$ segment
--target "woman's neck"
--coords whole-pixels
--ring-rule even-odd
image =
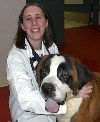
[[[32,41],[34,40],[29,40],[35,51],[36,50],[40,50],[42,45],[42,41],[38,40]]]

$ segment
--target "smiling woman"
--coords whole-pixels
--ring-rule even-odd
[[[10,87],[10,97],[9,104],[11,113],[12,121],[14,122],[18,121],[19,122],[31,122],[35,121],[40,122],[42,119],[42,122],[56,122],[56,117],[51,115],[53,113],[51,113],[45,109],[45,100],[41,94],[38,85],[36,78],[36,66],[41,56],[45,55],[54,54],[59,54],[58,49],[53,40],[52,32],[49,17],[47,13],[41,5],[36,3],[32,3],[34,4],[26,4],[21,11],[19,17],[18,23],[18,27],[14,40],[14,44],[10,52],[9,53],[7,60],[7,78],[9,82]],[[59,112],[63,115],[66,111],[66,106],[64,105],[62,106],[64,107],[60,106]]]
[[[36,6],[31,6],[27,8],[26,8],[23,14],[23,23],[21,25],[22,29],[27,33],[27,37],[30,42],[34,48],[36,50],[40,49],[41,45],[41,41],[43,37],[44,32],[48,25],[48,20],[46,16],[45,18],[45,13],[42,12],[44,11],[40,10],[42,9]]]
[[[27,3],[31,3],[35,2],[40,4],[43,5],[43,6],[47,11],[50,17],[51,21],[51,25],[53,30],[53,34],[55,39],[55,43],[58,45],[59,45],[63,44],[64,40],[64,1],[62,0],[26,0]],[[60,31],[60,35],[59,33]]]

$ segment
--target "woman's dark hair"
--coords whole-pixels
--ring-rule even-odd
[[[26,4],[22,10],[19,16],[18,25],[17,33],[16,34],[14,38],[14,42],[17,48],[24,49],[25,49],[25,45],[26,47],[25,42],[25,38],[27,38],[25,30],[24,32],[21,26],[21,25],[23,22],[23,14],[25,9],[30,6],[36,6],[42,9],[42,10],[44,14],[45,19],[48,20],[48,26],[45,30],[45,32],[43,36],[44,43],[46,47],[47,48],[51,46],[54,40],[53,41],[53,37],[50,21],[50,19],[47,12],[46,11],[42,6],[36,3],[29,3],[31,4]]]

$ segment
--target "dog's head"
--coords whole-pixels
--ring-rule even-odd
[[[63,104],[67,96],[72,93],[75,94],[77,94],[77,90],[79,90],[86,84],[91,80],[91,74],[87,67],[79,62],[79,61],[75,59],[70,57],[71,56],[66,56],[58,54],[59,55],[53,54],[47,56],[43,56],[37,66],[37,80],[41,91],[45,98],[46,99],[50,98],[57,101],[57,103],[62,104]]]

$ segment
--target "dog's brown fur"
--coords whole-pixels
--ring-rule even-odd
[[[90,71],[91,73],[92,78],[91,79],[90,81],[85,81],[88,83],[92,85],[93,86],[92,93],[90,93],[89,98],[84,99],[80,107],[78,112],[75,114],[71,120],[71,122],[100,122],[100,73],[95,73]],[[78,81],[81,85],[81,82],[80,82],[78,73],[79,73],[80,73],[80,69],[79,72],[78,71],[77,73],[77,67],[82,64],[77,60],[73,58],[69,57],[71,62],[72,67],[73,67],[71,72],[73,73],[71,73],[73,80],[73,84],[78,84]],[[41,84],[40,81],[41,82],[39,78],[40,76],[41,69],[43,66],[43,64],[46,58],[48,58],[48,56],[45,56],[41,62],[40,60],[40,63],[38,65],[37,72],[39,72],[38,76],[39,82],[39,84]],[[74,92],[77,92],[78,89],[75,86],[74,88]]]
[[[89,98],[83,100],[83,101],[79,109],[79,110],[75,116],[73,117],[72,122],[100,122],[100,101],[99,103],[100,99],[100,73],[95,72],[91,72],[92,78],[90,81],[87,82],[93,86],[92,92],[89,96]],[[71,58],[73,67],[74,67],[76,70],[78,65],[75,64],[81,64],[80,61],[76,60],[78,59]],[[77,73],[73,73],[73,77],[77,77],[78,80],[78,76]],[[76,81],[78,81],[77,79]]]
[[[79,109],[78,113],[74,116],[72,120],[74,121],[72,122],[100,122],[100,101],[99,103],[100,99],[100,73],[93,73],[93,78],[90,82],[91,85],[92,83],[93,89],[93,90],[91,94],[90,93],[90,97],[84,100],[83,101]]]

